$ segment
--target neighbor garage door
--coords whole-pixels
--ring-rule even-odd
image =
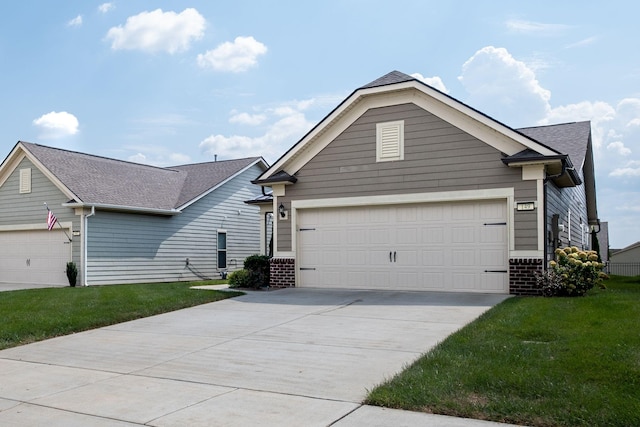
[[[23,284],[44,284],[64,286],[68,284],[65,271],[67,262],[71,260],[71,247],[63,231],[54,229],[50,231],[45,230],[21,231],[0,231],[0,282]]]
[[[297,252],[298,286],[310,287],[423,290],[508,293],[507,258],[507,214],[505,201],[480,201],[476,202],[438,203],[368,207],[353,207],[318,209],[302,209],[298,211]]]

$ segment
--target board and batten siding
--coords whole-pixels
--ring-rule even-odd
[[[79,272],[78,283],[82,281],[81,274],[80,261],[81,245],[80,236],[72,236],[73,232],[80,232],[80,216],[76,216],[73,209],[61,206],[68,201],[68,197],[57,188],[48,178],[25,157],[0,187],[0,230],[16,230],[37,229],[46,230],[47,211],[44,205],[46,203],[56,216],[59,222],[63,223],[72,222],[72,230],[65,230],[73,240],[70,244],[72,253],[72,261],[76,263]],[[31,168],[31,193],[20,193],[20,169]],[[60,266],[64,270],[67,266]],[[55,225],[57,230],[60,225]]]
[[[211,193],[184,209],[182,213],[174,216],[158,216],[96,210],[96,215],[89,218],[88,235],[88,280],[90,285],[102,284],[155,282],[198,280],[205,278],[220,278],[220,272],[217,267],[217,231],[223,228],[227,234],[227,271],[241,270],[245,257],[260,252],[260,207],[245,204],[245,200],[250,200],[262,194],[260,188],[250,182],[263,171],[255,165]]]
[[[289,206],[293,200],[386,195],[503,188],[514,188],[515,200],[537,201],[536,181],[523,181],[521,168],[508,168],[501,161],[503,155],[492,147],[414,104],[404,104],[393,106],[370,109],[360,117],[295,174],[298,180],[295,184],[286,187],[286,195],[277,199]],[[376,123],[404,120],[404,161],[376,162]],[[537,250],[537,221],[535,212],[520,212],[515,215],[515,250]],[[278,251],[291,251],[291,228],[288,220],[278,222]]]

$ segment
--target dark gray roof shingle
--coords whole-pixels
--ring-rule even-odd
[[[411,76],[398,71],[392,71],[381,77],[361,87],[360,89],[370,88],[388,85],[406,82],[408,81],[417,80]]]
[[[576,168],[581,169],[584,163],[591,131],[591,126],[589,121],[577,122],[516,129],[517,131],[533,139],[558,151],[563,154],[567,154]]]
[[[188,165],[167,168],[157,167],[97,156],[24,142],[20,142],[25,148],[84,204],[112,205],[122,207],[164,210],[176,209],[205,192],[259,159],[253,158]]]

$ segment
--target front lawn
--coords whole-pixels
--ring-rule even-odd
[[[50,288],[0,292],[0,349],[16,346],[57,336],[64,335],[144,317],[215,301],[243,294],[239,292],[226,292],[206,290],[192,290],[189,286],[225,283],[225,281],[209,281],[207,282],[188,282],[78,287]]]
[[[513,297],[490,310],[474,322],[450,337],[394,378],[373,390],[366,400],[366,404],[534,426],[623,426],[640,425],[640,276],[632,278],[614,277],[605,282],[607,290],[592,290],[584,297],[568,298]]]

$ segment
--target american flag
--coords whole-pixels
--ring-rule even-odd
[[[47,224],[48,230],[52,230],[54,227],[57,221],[57,219],[51,210],[48,210],[47,220]]]

